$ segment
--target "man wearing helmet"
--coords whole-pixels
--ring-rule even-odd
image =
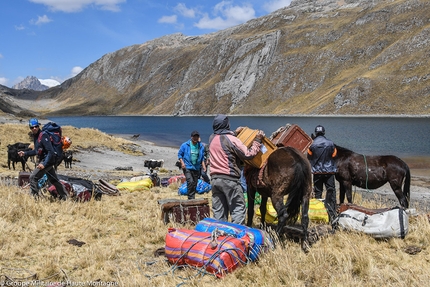
[[[29,179],[31,192],[33,196],[37,197],[39,193],[38,181],[46,174],[50,182],[55,186],[56,190],[60,196],[60,199],[63,200],[67,199],[67,195],[64,190],[63,186],[59,181],[54,167],[56,159],[55,152],[50,139],[48,135],[41,131],[40,124],[36,118],[29,119],[29,127],[33,136],[34,145],[34,149],[30,151],[20,151],[18,156],[30,156],[37,155],[38,157],[37,161],[38,163],[36,167],[31,174]]]
[[[308,158],[311,164],[313,176],[315,198],[322,199],[323,187],[324,184],[326,188],[326,194],[325,203],[331,222],[336,218],[336,200],[335,175],[337,168],[334,159],[337,153],[336,147],[333,142],[325,137],[325,130],[323,126],[319,125],[315,129],[315,137],[311,145],[308,150]]]

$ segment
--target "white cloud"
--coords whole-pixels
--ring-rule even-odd
[[[273,0],[269,2],[264,4],[263,6],[266,11],[269,12],[269,13],[279,9],[290,5],[291,4],[291,0]]]
[[[196,11],[193,9],[188,9],[184,3],[179,3],[175,8],[176,11],[181,15],[188,18],[194,18],[196,14]]]
[[[103,10],[107,10],[115,12],[120,11],[119,4],[127,1],[125,0],[28,0],[37,4],[42,4],[48,6],[52,11],[73,12],[77,12],[83,10],[87,6],[93,5],[98,7]]]
[[[71,73],[71,77],[73,77],[79,74],[83,69],[83,68],[79,66],[76,66],[72,68]]]
[[[158,20],[157,22],[159,23],[163,23],[174,24],[177,22],[177,15],[174,15],[170,16],[163,16],[159,19]]]
[[[213,30],[223,29],[237,25],[241,24],[251,19],[255,18],[255,11],[251,4],[243,4],[243,6],[235,6],[231,4],[231,2],[226,1],[222,1],[215,6],[213,12],[214,18],[211,18],[206,12],[203,16],[198,22],[194,24],[197,28],[204,29],[215,29]]]
[[[15,24],[15,30],[24,30],[25,28],[26,27],[21,24],[20,26],[16,26]]]
[[[52,21],[48,16],[44,15],[42,16],[38,16],[38,19],[37,20],[33,20],[33,18],[30,22],[30,23],[36,25],[40,25],[48,23]]]
[[[0,77],[0,85],[6,86],[8,82],[8,79],[3,77]]]
[[[0,54],[0,59],[4,57],[2,56],[4,55]]]

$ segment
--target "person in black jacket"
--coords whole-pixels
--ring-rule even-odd
[[[67,194],[59,180],[55,170],[56,156],[49,135],[41,131],[40,124],[36,118],[29,119],[29,127],[32,133],[34,142],[34,149],[29,151],[20,151],[18,156],[30,156],[37,155],[37,163],[36,167],[32,172],[29,179],[31,192],[33,196],[37,197],[39,193],[38,181],[46,174],[50,183],[54,185],[61,200],[67,200]]]
[[[325,137],[325,128],[319,124],[315,129],[315,134],[316,136],[308,150],[308,158],[311,165],[313,176],[314,190],[315,198],[322,199],[323,187],[325,184],[326,192],[325,205],[328,211],[331,223],[337,216],[336,209],[336,200],[335,175],[337,168],[334,159],[337,153],[336,147],[333,142]]]

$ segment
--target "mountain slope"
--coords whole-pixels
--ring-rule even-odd
[[[46,114],[162,114],[173,115],[226,113],[235,114],[430,114],[430,74],[428,70],[430,55],[430,2],[425,0],[361,1],[300,0],[292,2],[290,6],[263,17],[252,20],[244,24],[214,33],[195,37],[173,34],[138,45],[130,46],[104,56],[90,65],[76,77],[58,86],[41,93],[37,100],[52,102],[56,105],[36,105],[35,112]],[[20,104],[30,107],[27,100]]]

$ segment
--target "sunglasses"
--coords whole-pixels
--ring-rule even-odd
[[[32,129],[30,130],[37,128],[39,128],[39,126],[34,126],[29,128]]]

